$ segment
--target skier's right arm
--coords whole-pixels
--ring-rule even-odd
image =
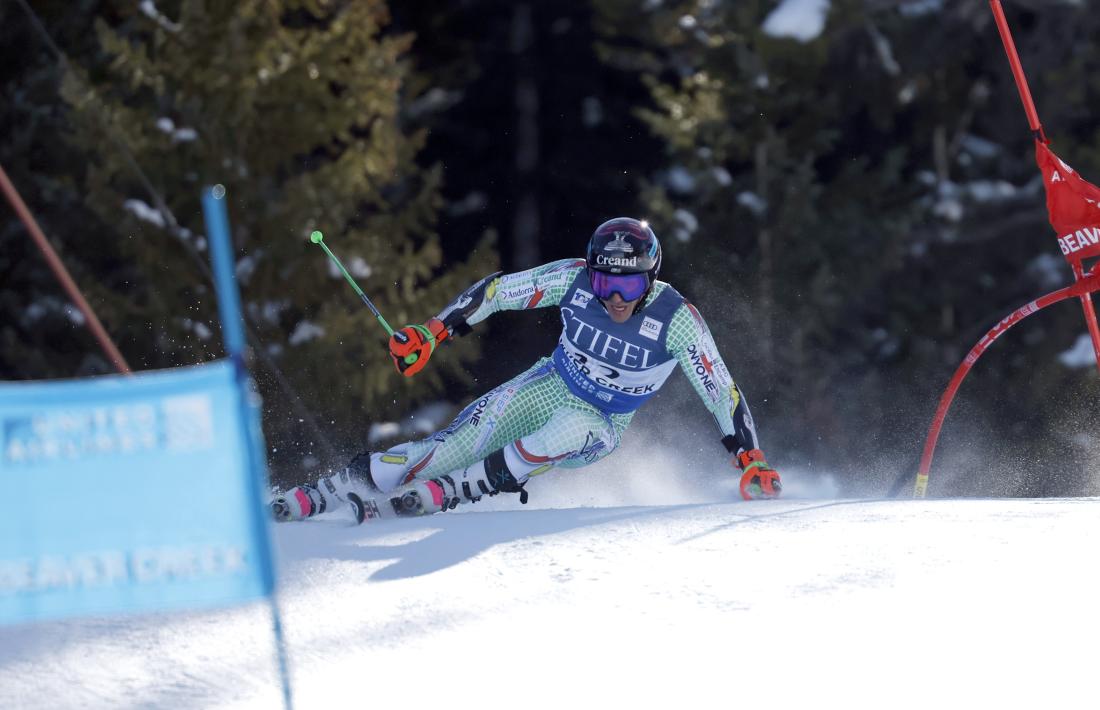
[[[467,289],[436,316],[452,335],[463,335],[469,331],[471,326],[500,311],[507,310],[523,310],[558,305],[571,284],[585,264],[584,260],[565,259],[538,266],[528,270],[505,275],[498,272],[484,278]]]
[[[466,289],[436,316],[422,325],[410,325],[395,331],[389,342],[389,351],[399,374],[410,377],[423,369],[437,345],[453,335],[464,335],[471,331],[471,326],[502,310],[521,310],[557,305],[585,264],[584,260],[568,259],[549,263],[524,271],[506,275],[497,272],[480,280]]]

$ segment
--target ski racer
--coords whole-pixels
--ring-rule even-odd
[[[311,485],[297,486],[277,496],[272,504],[275,518],[280,521],[304,519],[349,502],[358,520],[440,512],[502,492],[518,493],[523,504],[527,502],[526,481],[558,467],[584,467],[612,453],[637,409],[661,387],[678,363],[717,422],[723,444],[741,471],[740,492],[745,499],[778,497],[782,489],[779,474],[765,461],[745,398],[732,379],[698,310],[670,285],[657,280],[663,254],[658,239],[645,221],[618,217],[599,226],[589,240],[585,260],[564,259],[510,275],[492,274],[467,289],[433,319],[395,331],[388,346],[398,372],[411,377],[424,367],[440,342],[470,331],[471,327],[499,311],[558,306],[564,327],[555,350],[522,373],[469,404],[448,427],[427,438],[356,456],[346,468]]]

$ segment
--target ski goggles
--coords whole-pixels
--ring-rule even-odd
[[[595,295],[602,300],[610,299],[614,293],[618,293],[623,300],[627,302],[637,300],[649,290],[651,284],[648,273],[614,274],[597,271],[590,271],[591,283]]]

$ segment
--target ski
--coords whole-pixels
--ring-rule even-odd
[[[354,492],[347,492],[345,495],[349,507],[357,525],[361,524],[368,520],[375,520],[383,517],[375,499],[371,498],[364,499]]]
[[[387,508],[384,515],[375,498],[364,498],[353,492],[349,491],[345,495],[347,503],[357,524],[361,524],[365,521],[397,517],[413,517],[425,514],[423,505],[420,497],[416,491],[407,491],[402,495],[383,500]],[[444,506],[444,510],[450,509],[458,505],[458,499],[454,498],[449,506]]]

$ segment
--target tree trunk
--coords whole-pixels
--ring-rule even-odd
[[[538,169],[540,161],[538,116],[539,108],[539,96],[533,48],[534,28],[532,4],[528,2],[519,2],[513,7],[511,48],[515,59],[516,77],[514,96],[516,108],[515,165],[517,184],[512,234],[512,264],[514,269],[527,269],[540,263],[540,214],[537,190]]]
[[[770,381],[771,367],[773,360],[773,288],[774,272],[772,235],[769,225],[770,209],[766,209],[758,235],[758,248],[760,252],[760,264],[758,276],[758,304],[756,322],[759,329],[759,353],[765,368],[763,375],[764,381]],[[768,158],[769,145],[767,140],[762,140],[756,145],[755,158],[756,192],[765,205],[769,205],[768,194],[769,175]]]

